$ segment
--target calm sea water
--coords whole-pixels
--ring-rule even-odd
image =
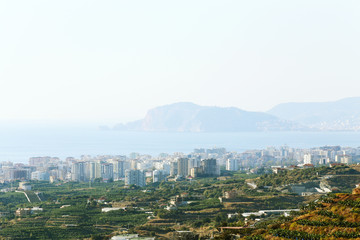
[[[93,128],[0,128],[0,161],[10,161],[27,163],[29,157],[40,156],[56,156],[63,159],[69,156],[78,157],[83,154],[96,155],[110,154],[111,155],[126,155],[132,152],[138,152],[144,154],[150,154],[155,156],[163,152],[171,153],[176,152],[182,152],[189,153],[195,148],[225,147],[228,151],[236,151],[240,152],[251,149],[261,149],[270,146],[281,146],[286,144],[291,147],[306,148],[328,145],[337,145],[355,147],[360,146],[360,132],[252,132],[230,133],[194,133],[134,132],[104,131]]]

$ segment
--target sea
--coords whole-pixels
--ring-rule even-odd
[[[269,147],[277,147],[286,145],[290,147],[299,148],[307,148],[318,147],[328,145],[339,145],[345,147],[360,147],[360,132],[220,132],[202,133],[180,132],[137,132],[106,130],[102,130],[96,127],[10,127],[8,128],[0,127],[0,161],[10,161],[20,163],[28,163],[29,157],[46,156],[58,157],[61,159],[68,157],[73,157],[78,158],[82,155],[127,155],[133,152],[144,154],[149,154],[155,157],[161,153],[173,153],[177,152],[190,153],[196,148],[204,148],[223,147],[230,151],[243,152],[247,150],[262,149]]]

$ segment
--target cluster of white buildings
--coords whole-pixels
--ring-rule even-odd
[[[226,153],[227,158],[225,165],[227,171],[248,170],[253,170],[262,167],[302,165],[311,165],[315,166],[324,165],[328,165],[334,163],[349,164],[360,163],[360,147],[356,148],[335,146],[326,146],[307,149],[291,148],[287,146],[277,147],[271,147],[261,150],[249,150],[242,153]]]
[[[95,157],[84,155],[77,159],[69,157],[64,160],[54,157],[33,157],[29,159],[29,164],[6,162],[0,162],[0,181],[27,180],[52,181],[75,181],[82,182],[124,180],[126,185],[146,186],[146,182],[160,182],[169,179],[179,180],[189,178],[213,176],[220,176],[220,167],[229,171],[247,170],[245,171],[256,169],[262,167],[279,166],[302,165],[320,165],[334,163],[339,163],[348,164],[360,162],[360,148],[344,148],[337,146],[327,146],[309,149],[299,149],[283,146],[278,148],[270,147],[260,150],[249,150],[241,153],[235,152],[227,152],[225,148],[195,149],[191,154],[177,153],[170,154],[164,153],[160,154],[156,157],[149,155],[144,155],[137,153],[132,153],[127,156],[121,155],[112,156],[108,155],[97,156]]]
[[[338,146],[334,146],[332,147],[328,146],[326,147],[316,148],[308,150],[308,152],[304,154],[303,159],[303,163],[305,164],[322,165],[333,163],[351,164],[356,162],[360,155],[360,149],[358,148],[342,148]]]
[[[108,155],[92,157],[85,154],[78,159],[71,157],[62,160],[56,157],[31,157],[28,164],[5,162],[0,162],[0,181],[28,180],[51,181],[49,182],[60,181],[72,181],[83,182],[124,180],[126,185],[130,185],[145,186],[147,181],[158,182],[164,181],[171,177],[179,179],[191,176],[195,177],[219,175],[220,171],[216,158],[212,159],[207,157],[219,157],[216,153],[209,154],[205,152],[186,155],[182,153],[167,154],[163,153],[156,157],[148,155],[142,155],[138,153],[132,153],[128,156],[118,155],[114,156]]]

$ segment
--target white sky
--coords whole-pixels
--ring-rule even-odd
[[[87,1],[73,0],[50,1],[28,0],[1,0],[0,8],[0,120],[26,120],[30,119],[108,123],[124,122],[142,118],[148,109],[161,105],[182,101],[190,101],[201,105],[234,106],[246,110],[258,111],[267,110],[279,103],[297,101],[326,101],[360,95],[360,1],[303,0],[293,1],[286,0],[278,1],[183,0],[179,1],[135,0],[122,1],[118,0]]]

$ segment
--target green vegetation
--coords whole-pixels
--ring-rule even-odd
[[[159,239],[169,239],[176,230],[196,232],[205,239],[215,233],[217,239],[231,239],[233,233],[240,234],[247,239],[295,238],[316,239],[323,237],[339,237],[343,238],[358,237],[353,229],[360,229],[360,200],[343,194],[330,194],[316,202],[310,202],[319,196],[301,196],[284,190],[284,185],[304,183],[308,188],[316,186],[313,181],[329,181],[339,177],[342,181],[337,183],[340,188],[351,189],[346,183],[349,177],[358,177],[358,171],[345,165],[333,168],[323,167],[285,171],[278,174],[266,174],[262,175],[226,172],[227,177],[217,178],[205,178],[176,182],[165,182],[150,184],[143,188],[132,186],[125,188],[122,181],[105,183],[98,181],[90,184],[71,182],[54,184],[36,181],[31,182],[33,191],[26,192],[31,202],[29,203],[23,192],[0,192],[0,212],[4,213],[1,218],[0,238],[19,239],[104,239],[123,232],[137,233],[143,236],[155,236]],[[292,209],[301,207],[302,212],[293,212],[290,217],[279,217],[270,214],[257,217],[252,214],[247,220],[240,214],[244,212],[254,212],[266,209]],[[15,211],[19,208],[31,208],[40,206],[43,210],[16,216]],[[242,227],[237,230],[228,230],[218,233],[218,228],[225,227]],[[103,208],[117,208],[104,213]],[[255,183],[259,188],[254,188],[247,183]],[[335,175],[330,178],[322,178],[327,175]],[[261,222],[255,222],[255,218],[260,218]],[[321,226],[321,232],[314,229]],[[325,229],[332,229],[331,234]],[[356,180],[350,180],[351,185]]]
[[[250,237],[262,237],[265,239],[276,237],[280,239],[336,239],[340,238],[344,239],[355,238],[360,238],[359,230],[360,224],[359,225],[360,214],[353,211],[353,208],[359,206],[360,199],[360,195],[356,194],[330,194],[325,197],[320,198],[317,202],[313,202],[304,207],[302,212],[287,219],[285,222],[280,219],[273,220],[273,222],[265,224],[257,225],[257,228],[247,237],[242,238],[245,239],[250,239]]]
[[[270,231],[273,236],[278,237],[282,237],[288,239],[306,239],[319,240],[323,238],[325,236],[317,234],[313,234],[301,231],[292,231],[284,229],[276,229]]]
[[[359,183],[355,181],[350,183],[347,177],[349,175],[355,179],[360,180],[360,172],[348,166],[344,166],[340,166],[336,166],[332,168],[324,166],[316,168],[300,169],[288,170],[282,171],[277,174],[273,173],[274,174],[263,174],[260,178],[256,180],[256,184],[260,187],[265,186],[270,186],[274,187],[288,185],[288,184],[305,183],[310,181],[319,180],[321,176],[330,175],[341,175],[337,177],[345,178],[342,181],[338,179],[333,181],[330,179],[329,181],[340,183],[343,183],[343,187],[348,187],[350,190],[355,185],[351,185],[351,183]]]

